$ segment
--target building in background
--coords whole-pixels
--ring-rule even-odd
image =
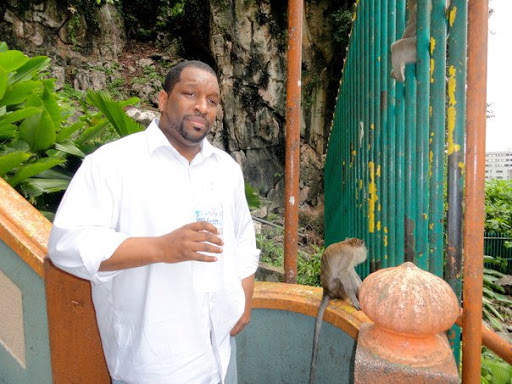
[[[512,179],[512,149],[508,149],[510,150],[504,151],[490,152],[486,153],[486,158],[485,179],[490,180],[494,179],[507,180]]]

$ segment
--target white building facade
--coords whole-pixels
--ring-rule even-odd
[[[512,179],[512,148],[511,150],[496,152],[490,152],[486,153],[486,157],[485,178],[487,180],[497,179],[504,180],[508,180]]]

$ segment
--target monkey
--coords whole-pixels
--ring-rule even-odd
[[[405,29],[403,33],[402,38],[398,40],[391,45],[391,57],[392,67],[391,76],[401,83],[405,80],[404,72],[406,63],[407,64],[416,62],[417,56],[417,39],[416,35],[417,17],[417,0],[407,0],[407,6],[409,10],[409,14]]]
[[[359,264],[365,261],[367,257],[367,249],[363,240],[356,238],[348,238],[343,241],[332,244],[325,249],[321,258],[321,281],[323,288],[322,300],[319,307],[315,323],[311,364],[310,369],[310,384],[314,384],[319,335],[324,313],[330,299],[345,299],[349,298],[356,309],[360,311],[360,304],[358,300],[359,290],[362,283],[361,279],[355,271],[354,267]]]

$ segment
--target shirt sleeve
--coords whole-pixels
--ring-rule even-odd
[[[86,158],[72,180],[63,198],[56,214],[50,236],[48,247],[49,257],[56,266],[72,274],[96,283],[102,283],[110,280],[120,271],[99,271],[101,262],[111,257],[120,244],[127,239],[127,235],[116,231],[119,215],[120,177],[118,173],[113,172],[111,164],[101,167],[100,162],[91,155]]]
[[[237,183],[235,193],[235,211],[237,214],[235,221],[235,226],[237,265],[237,272],[239,277],[243,279],[255,273],[258,267],[260,255],[260,250],[256,248],[256,243],[254,225],[250,213],[245,194],[245,187],[242,172],[237,164]]]

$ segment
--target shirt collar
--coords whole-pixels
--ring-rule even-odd
[[[179,154],[178,152],[172,145],[168,140],[159,127],[159,119],[155,118],[150,124],[146,130],[147,141],[148,145],[149,153],[151,154],[161,147],[166,147],[170,149],[173,153]],[[201,144],[201,149],[197,156],[200,156],[205,159],[212,155],[216,153],[217,149],[211,145],[207,139],[204,139]]]

